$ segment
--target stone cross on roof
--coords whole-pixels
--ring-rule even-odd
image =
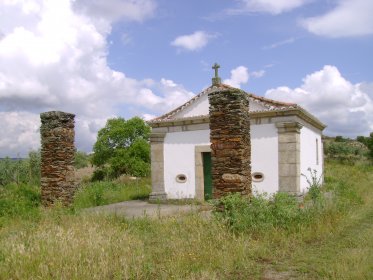
[[[219,76],[218,75],[218,70],[220,67],[220,65],[216,63],[212,66],[212,69],[216,70],[215,71],[215,77],[212,78],[212,85],[217,85],[221,84],[221,80]]]

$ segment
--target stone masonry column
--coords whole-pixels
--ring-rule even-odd
[[[152,133],[150,137],[151,151],[151,170],[152,188],[152,192],[149,197],[150,202],[151,201],[164,200],[168,199],[165,191],[164,178],[164,140],[166,133]]]
[[[74,166],[73,166],[75,154],[74,138],[75,134],[74,129],[74,119],[75,115],[58,111],[52,111],[40,114],[41,122],[41,126],[40,130],[41,136],[41,198],[43,206],[51,206],[57,201],[61,201],[65,206],[72,202],[73,197],[76,187],[74,180]]]
[[[209,109],[210,117],[210,136],[212,156],[212,170],[213,192],[214,198],[219,198],[228,194],[237,192],[243,195],[251,195],[251,152],[250,129],[249,104],[249,96],[238,89],[221,89],[212,87],[212,91],[208,95],[210,105]]]
[[[276,124],[278,131],[278,139],[279,161],[279,192],[287,192],[293,194],[298,194],[300,191],[300,178],[301,174],[300,167],[300,131],[303,125],[297,122],[281,122]]]

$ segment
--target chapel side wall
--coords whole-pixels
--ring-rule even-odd
[[[278,138],[277,127],[273,124],[263,124],[259,125],[251,125],[252,169],[252,174],[259,172],[263,173],[264,177],[263,181],[259,182],[256,182],[254,177],[252,182],[253,192],[272,194],[277,192],[279,183],[278,152]]]
[[[300,143],[301,149],[301,174],[305,175],[310,179],[310,173],[308,169],[311,168],[312,172],[315,170],[317,171],[317,177],[322,176],[323,170],[323,147],[321,135],[322,135],[321,131],[315,128],[308,126],[304,126],[301,131]],[[300,191],[302,192],[306,192],[309,185],[306,178],[303,176],[301,176]],[[322,181],[319,182],[322,183]]]
[[[164,142],[164,178],[165,190],[168,199],[196,198],[195,163],[195,147],[202,145],[210,145],[210,133],[208,129],[204,130],[174,132],[167,133]],[[187,176],[187,181],[184,183],[176,182],[176,175],[183,174]]]

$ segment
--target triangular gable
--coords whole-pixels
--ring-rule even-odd
[[[233,87],[223,84],[218,85],[220,86],[212,86],[206,89],[197,95],[187,102],[172,111],[165,114],[150,121],[150,123],[155,122],[180,119],[194,117],[209,116],[209,108],[208,93],[212,91],[218,90],[222,90],[233,89]],[[298,107],[297,104],[280,102],[269,99],[252,94],[248,93],[249,95],[250,106],[249,109],[250,112],[262,112],[264,111],[293,109]]]

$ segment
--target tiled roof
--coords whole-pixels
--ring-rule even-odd
[[[153,119],[148,122],[150,123],[154,123],[172,120],[175,115],[179,112],[190,106],[199,99],[203,96],[215,91],[229,90],[236,89],[236,88],[230,86],[225,84],[219,84],[218,86],[214,85],[209,87],[185,103],[173,110],[163,115]],[[249,99],[251,103],[257,103],[261,105],[267,109],[260,111],[284,110],[300,108],[297,104],[293,103],[288,103],[277,101],[270,99],[258,96],[251,93],[246,93],[249,94]],[[259,110],[255,112],[260,112]],[[199,116],[202,117],[204,116]]]

